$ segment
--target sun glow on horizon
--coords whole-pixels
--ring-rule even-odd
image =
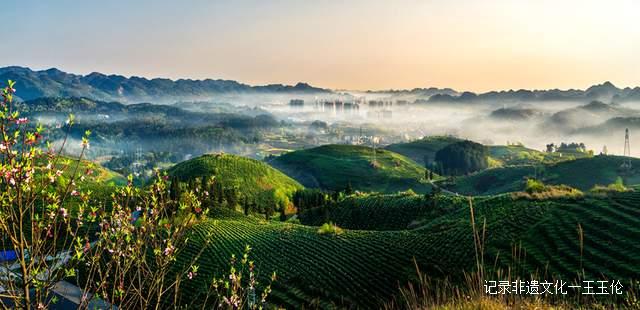
[[[4,38],[17,49],[3,49],[0,53],[1,65],[23,65],[38,69],[53,67],[80,73],[99,72],[150,77],[231,79],[250,84],[261,84],[306,82],[316,86],[337,89],[403,89],[421,87],[449,87],[460,90],[482,91],[515,89],[584,88],[607,80],[621,87],[640,85],[640,28],[635,24],[640,18],[640,2],[623,0],[613,1],[474,1],[470,0],[436,1],[403,0],[391,2],[381,1],[330,2],[300,1],[254,1],[174,3],[111,1],[107,3],[80,3],[73,1],[50,3],[27,1],[9,4],[0,14],[3,20],[11,20],[16,27]]]

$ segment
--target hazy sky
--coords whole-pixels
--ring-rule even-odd
[[[265,0],[247,1],[128,1],[120,0],[98,1],[53,1],[21,0],[2,3],[0,11],[4,41],[0,50],[0,65],[20,65],[40,69],[56,67],[66,71],[85,74],[94,71],[151,77],[232,79],[252,84],[308,82],[321,87],[352,89],[379,89],[425,87],[451,87],[462,90],[484,91],[492,89],[581,88],[608,80],[619,86],[640,86],[640,1],[632,0],[586,1],[451,0],[327,1],[312,0],[270,1]]]

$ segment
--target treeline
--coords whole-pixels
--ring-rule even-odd
[[[267,190],[254,195],[247,194],[241,190],[239,185],[225,185],[214,177],[194,178],[184,182],[175,177],[170,178],[169,194],[171,199],[176,201],[180,201],[184,193],[188,191],[194,194],[199,200],[201,204],[201,212],[205,212],[209,209],[224,208],[242,211],[246,216],[255,213],[264,215],[267,220],[271,219],[276,212],[280,212],[281,218],[286,218],[286,213],[289,200],[279,192],[274,190]]]
[[[432,219],[460,206],[465,200],[461,197],[450,197],[442,194],[437,190],[424,195],[419,195],[411,191],[389,194],[372,193],[347,195],[343,192],[328,193],[317,190],[304,190],[296,192],[294,203],[297,207],[299,222],[305,225],[319,226],[325,223],[332,222],[342,228],[364,230],[400,230],[409,229],[416,225],[420,225],[420,219]]]

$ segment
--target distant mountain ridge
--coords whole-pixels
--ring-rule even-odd
[[[460,103],[475,102],[507,101],[516,102],[539,101],[579,101],[588,102],[597,100],[609,103],[616,103],[634,101],[640,101],[640,87],[633,87],[619,88],[607,81],[602,84],[594,85],[584,90],[575,89],[563,90],[558,89],[542,90],[528,90],[522,89],[518,90],[498,91],[492,91],[478,94],[471,92],[464,92],[457,94],[443,93],[435,94],[428,99],[429,102],[442,102],[446,103],[451,102],[462,102]]]
[[[198,80],[186,79],[173,80],[164,78],[156,78],[150,79],[134,76],[129,78],[119,75],[107,75],[95,72],[85,75],[68,73],[55,68],[36,71],[29,68],[17,66],[0,67],[0,81],[5,81],[9,79],[16,81],[17,95],[21,100],[30,100],[45,97],[83,97],[105,101],[117,101],[125,103],[151,102],[170,103],[181,100],[187,100],[206,99],[212,96],[224,94],[256,94],[279,93],[304,94],[332,93],[332,90],[314,87],[305,83],[300,83],[293,85],[272,84],[261,86],[252,86],[231,80],[211,79]]]
[[[149,79],[135,76],[127,77],[120,75],[107,75],[95,72],[85,75],[68,73],[55,68],[37,71],[18,66],[0,67],[0,81],[15,80],[19,99],[28,100],[45,97],[84,97],[102,101],[115,101],[126,103],[152,102],[157,103],[173,103],[178,101],[207,100],[214,96],[244,94],[282,94],[301,95],[309,94],[330,95],[336,94],[333,90],[315,87],[301,82],[294,85],[271,84],[260,86],[253,86],[232,80],[212,79],[195,80],[191,79],[182,79],[174,80],[163,78]],[[407,90],[394,90],[366,91],[365,94],[386,94],[398,98],[409,96],[419,103],[525,102],[530,101],[577,101],[588,102],[596,100],[606,103],[640,101],[640,87],[619,88],[607,81],[601,84],[594,85],[584,90],[573,89],[525,90],[491,91],[483,93],[459,92],[450,88],[418,88]]]

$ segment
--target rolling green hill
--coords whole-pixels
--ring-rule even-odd
[[[594,156],[594,157],[563,161],[555,164],[535,166],[514,166],[490,169],[468,176],[456,179],[455,185],[447,187],[451,190],[468,195],[484,195],[523,190],[526,178],[537,176],[548,184],[564,184],[585,191],[590,189],[597,185],[607,185],[615,182],[618,176],[623,177],[626,185],[640,184],[640,159],[632,159],[633,166],[637,168],[627,175],[618,170],[625,158],[618,156]]]
[[[422,234],[406,232],[345,231],[338,235],[322,235],[317,232],[317,228],[287,223],[264,222],[249,218],[232,217],[208,220],[195,227],[191,241],[179,259],[186,261],[201,250],[206,239],[212,240],[198,261],[199,275],[195,280],[182,283],[184,291],[189,291],[189,298],[196,299],[207,286],[207,280],[213,275],[221,277],[227,272],[229,258],[233,254],[240,255],[247,244],[253,247],[251,259],[255,261],[257,274],[263,282],[276,270],[278,278],[273,287],[270,302],[293,309],[300,309],[304,306],[325,308],[344,307],[378,308],[381,302],[388,301],[391,296],[397,293],[399,283],[406,283],[415,273],[413,257],[424,270],[435,272],[438,263],[430,261],[412,245],[419,242]]]
[[[262,221],[251,217],[224,216],[211,219],[196,225],[190,243],[181,254],[180,260],[185,262],[203,247],[205,240],[211,240],[198,263],[201,277],[183,284],[190,298],[198,298],[209,276],[224,276],[230,254],[239,254],[246,244],[253,248],[251,259],[255,261],[258,273],[263,281],[275,270],[279,275],[270,302],[289,308],[300,308],[304,306],[363,308],[379,307],[378,302],[387,300],[396,293],[398,285],[411,280],[414,273],[412,258],[416,260],[422,271],[434,278],[446,275],[455,282],[463,278],[463,273],[474,270],[475,258],[469,206],[464,197],[439,197],[436,204],[443,205],[436,208],[426,206],[422,196],[393,195],[375,196],[354,197],[344,208],[361,208],[353,213],[331,213],[334,219],[355,227],[361,224],[369,230],[345,230],[339,235],[321,235],[312,227],[288,223]],[[576,199],[530,200],[503,195],[474,199],[474,213],[479,230],[486,219],[485,263],[491,274],[511,267],[512,276],[528,276],[546,271],[545,279],[575,280],[580,272],[588,279],[613,279],[625,282],[640,277],[640,248],[636,242],[640,236],[639,192],[613,194],[607,197],[590,197]],[[415,219],[411,230],[381,231],[392,228],[388,222],[376,220],[386,217],[395,222],[397,213],[398,223],[404,224],[409,217]],[[395,211],[390,213],[380,204],[372,206],[371,199],[379,199]],[[427,213],[422,208],[432,208]]]
[[[182,181],[210,176],[214,176],[225,186],[232,186],[237,187],[245,194],[249,196],[257,196],[264,192],[273,190],[279,192],[289,195],[296,190],[302,188],[300,184],[279,171],[260,161],[230,154],[207,154],[193,159],[182,162],[172,167],[168,171],[169,175],[177,178]]]
[[[629,280],[640,278],[640,247],[636,244],[640,234],[640,191],[613,193],[605,197],[591,196],[575,199],[558,198],[543,200],[528,200],[507,194],[473,199],[474,213],[479,231],[486,219],[486,260],[492,265],[498,258],[498,268],[514,267],[517,263],[524,276],[547,269],[548,275],[566,279],[574,279],[581,270],[579,225],[584,243],[582,265],[587,278]],[[342,227],[366,226],[370,230],[388,230],[390,223],[375,220],[386,216],[391,222],[398,221],[404,222],[413,217],[411,232],[420,232],[424,236],[413,246],[430,260],[442,262],[438,267],[448,274],[453,275],[471,267],[475,263],[469,204],[466,198],[439,196],[436,203],[428,203],[421,197],[409,197],[402,195],[389,195],[385,197],[367,196],[355,197],[337,207],[347,209],[339,212],[330,212],[327,220],[344,223]],[[393,217],[385,210],[372,203],[372,198],[382,201],[399,215]],[[518,257],[512,257],[514,246],[521,246],[523,251]]]
[[[375,150],[375,161],[373,149],[365,146],[343,145],[327,145],[314,148],[296,151],[285,154],[270,160],[270,164],[279,169],[308,187],[319,188],[331,190],[343,190],[350,185],[353,189],[362,191],[395,192],[411,189],[417,192],[427,192],[431,187],[424,179],[425,169],[411,160],[399,154],[387,150],[379,149]]]
[[[586,279],[599,279],[603,278],[625,281],[640,278],[640,249],[636,241],[640,236],[640,211],[637,207],[640,200],[640,192],[616,194],[605,198],[588,197],[576,200],[562,199],[539,201],[512,198],[509,194],[476,201],[474,208],[476,222],[481,227],[482,220],[486,219],[486,260],[492,263],[498,259],[498,268],[504,269],[517,267],[524,276],[536,272],[543,274],[546,269],[547,278],[564,279],[574,279],[582,270]],[[473,246],[469,223],[469,208],[461,208],[433,220],[427,220],[425,225],[415,231],[422,231],[429,237],[419,245],[424,245],[423,251],[434,254],[433,259],[439,258],[445,260],[448,256],[467,255],[473,256]],[[466,265],[464,260],[442,268],[459,268]],[[520,255],[512,256],[514,248],[520,248]],[[583,254],[580,254],[580,241],[583,237]]]
[[[579,158],[588,157],[589,153],[581,153],[577,152],[565,153],[560,152],[548,153],[529,148],[516,144],[512,145],[488,145],[490,165],[494,167],[520,165],[530,165],[542,163],[552,163]],[[463,140],[455,137],[445,136],[429,136],[412,142],[392,144],[385,148],[408,157],[420,164],[425,164],[425,157],[430,161],[434,160],[436,152],[449,145]]]
[[[127,181],[126,177],[125,177],[118,173],[104,167],[100,165],[83,159],[78,167],[78,172],[85,172],[88,170],[92,171],[92,173],[88,174],[85,179],[88,183],[92,183],[104,185],[126,185]],[[65,175],[69,175],[70,176],[75,166],[76,160],[71,159],[71,169],[65,171]]]
[[[125,185],[128,179],[120,174],[91,161],[83,159],[78,164],[78,158],[61,155],[55,163],[56,169],[63,171],[63,176],[66,178],[70,178],[76,171],[76,179],[83,175],[85,176],[83,183],[86,184],[111,185]],[[38,162],[38,167],[43,167],[47,165],[47,161],[43,159]]]
[[[459,142],[464,140],[450,136],[429,136],[412,142],[392,144],[385,148],[389,150],[403,155],[424,166],[426,157],[429,161],[433,161],[435,157],[436,152],[453,143]]]
[[[52,170],[46,170],[47,163],[44,159],[38,163],[35,176],[38,179],[46,179],[54,175],[57,169],[63,172],[61,176],[57,178],[57,182],[61,190],[65,190],[70,181],[72,176],[77,187],[73,188],[81,192],[91,192],[91,202],[106,207],[110,206],[112,200],[111,196],[117,186],[122,186],[127,184],[127,178],[96,163],[86,160],[82,160],[78,163],[78,159],[66,156],[60,156],[53,166]],[[70,196],[67,202],[70,206],[76,206],[79,197]]]

